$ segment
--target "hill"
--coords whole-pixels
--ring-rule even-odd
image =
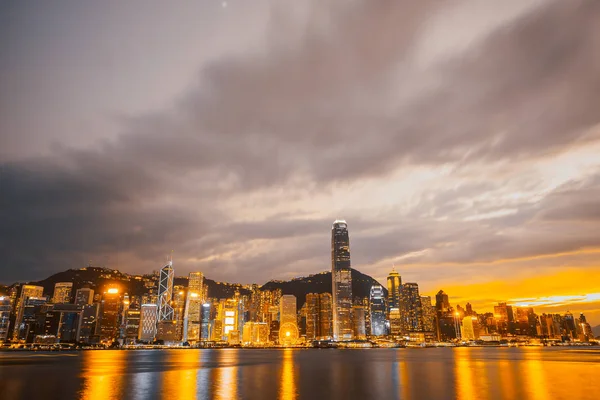
[[[151,279],[152,275],[131,275],[115,270],[99,267],[88,266],[80,269],[70,269],[55,274],[43,280],[28,283],[44,287],[44,294],[49,296],[53,294],[54,286],[57,282],[73,282],[73,292],[82,287],[90,287],[97,293],[102,293],[110,286],[118,286],[122,292],[138,296],[146,292],[145,281]],[[281,289],[283,294],[292,294],[297,296],[299,309],[303,304],[307,293],[316,293],[331,292],[331,272],[324,272],[306,277],[295,278],[289,281],[269,281],[259,289],[266,290]],[[250,294],[249,286],[239,284],[215,281],[209,278],[205,278],[205,283],[208,287],[209,297],[220,298],[232,298],[237,289],[243,295]],[[352,289],[354,297],[368,297],[371,286],[379,284],[375,279],[352,268]],[[174,277],[174,285],[188,286],[188,277]]]
[[[600,337],[600,325],[598,325],[593,327],[592,326],[592,331],[594,336],[596,337]]]
[[[298,299],[296,307],[301,308],[304,303],[306,294],[311,293],[322,293],[327,292],[331,293],[332,283],[331,272],[323,272],[305,277],[295,278],[289,281],[270,281],[261,287],[261,290],[268,290],[281,289],[283,294],[292,294]],[[354,297],[369,297],[371,286],[380,284],[375,279],[352,268],[352,293]],[[384,292],[387,297],[387,289],[384,288]]]

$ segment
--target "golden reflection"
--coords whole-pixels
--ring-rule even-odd
[[[230,400],[238,397],[238,386],[237,377],[238,369],[237,364],[238,354],[238,350],[221,350],[219,354],[218,364],[225,367],[215,368],[214,389],[215,387],[214,395],[214,399],[221,400]]]
[[[502,394],[501,398],[512,399],[517,398],[515,391],[515,384],[513,372],[511,368],[512,363],[508,360],[499,360],[498,364],[500,377],[499,381]],[[507,351],[510,349],[506,349],[502,351]]]
[[[118,399],[123,397],[122,389],[125,369],[125,364],[126,352],[121,350],[98,350],[84,352],[84,365],[82,375],[84,381],[82,393],[82,399],[87,400],[95,400]]]
[[[542,362],[541,359],[541,353],[542,349],[538,347],[539,348],[527,348],[525,355],[525,372],[527,387],[531,389],[530,394],[531,399],[539,400],[550,398]]]
[[[457,398],[461,400],[469,400],[478,398],[475,392],[474,385],[474,381],[473,366],[470,359],[471,356],[470,351],[471,349],[464,347],[458,347],[454,349],[455,361],[455,375],[457,391]]]
[[[401,394],[402,399],[411,399],[410,381],[408,369],[406,361],[399,361],[398,364],[400,379],[402,396]],[[400,355],[400,352],[397,352],[397,355]]]
[[[293,399],[297,398],[296,386],[294,372],[293,350],[288,348],[288,349],[283,350],[283,361],[281,374],[280,385],[279,398],[283,400]]]
[[[174,365],[174,369],[170,369],[163,374],[163,379],[162,383],[163,387],[162,393],[164,399],[179,399],[181,400],[196,399],[197,376],[196,372],[199,367],[198,353],[194,351],[171,350],[168,355],[168,363]]]

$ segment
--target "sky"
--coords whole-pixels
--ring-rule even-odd
[[[160,1],[96,2],[3,1],[0,6],[0,241],[0,283],[41,279],[55,272],[92,264],[140,274],[161,268],[171,253],[177,276],[198,270],[217,280],[251,284],[329,271],[331,223],[338,218],[348,221],[353,267],[383,282],[393,265],[406,281],[419,283],[422,294],[433,295],[442,288],[456,305],[470,301],[476,310],[490,310],[497,301],[533,305],[540,312],[584,311],[592,323],[600,324],[600,26],[600,2],[593,0],[418,1],[320,0],[192,0],[173,3]]]

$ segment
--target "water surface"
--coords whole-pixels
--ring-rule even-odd
[[[477,399],[600,399],[600,351],[555,348],[428,348],[424,349],[371,349],[355,350],[317,349],[288,349],[148,350],[130,351],[114,350],[52,353],[10,352],[0,353],[0,396],[2,400],[25,399],[235,399]]]

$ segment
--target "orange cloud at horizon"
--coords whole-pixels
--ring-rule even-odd
[[[574,268],[551,274],[542,274],[538,276],[519,279],[508,279],[469,284],[460,284],[452,282],[443,285],[443,289],[449,296],[453,306],[460,305],[464,307],[467,302],[471,303],[474,309],[478,312],[493,311],[493,306],[500,302],[504,302],[517,306],[532,306],[537,314],[546,313],[563,313],[569,311],[577,316],[580,312],[584,312],[588,321],[592,326],[600,324],[600,269],[591,269]],[[433,295],[431,301],[435,301]]]

